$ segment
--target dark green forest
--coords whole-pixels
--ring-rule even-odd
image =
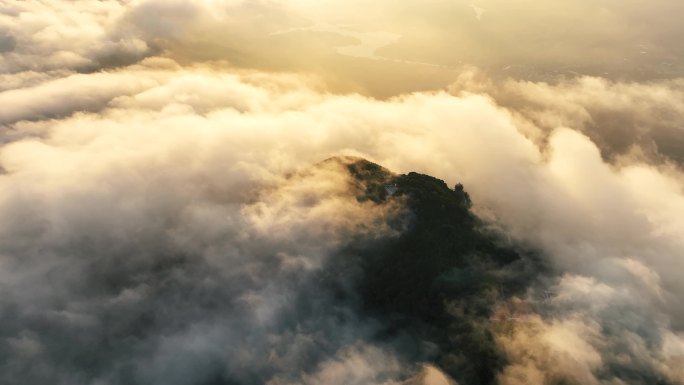
[[[475,216],[471,210],[471,198],[461,183],[451,188],[443,181],[433,177],[413,172],[403,175],[395,175],[377,164],[361,159],[355,159],[346,165],[359,192],[357,200],[385,204],[392,200],[399,200],[407,209],[392,222],[400,235],[381,240],[352,242],[334,259],[323,280],[329,283],[340,299],[349,298],[359,302],[362,312],[378,320],[382,326],[375,337],[377,341],[402,345],[395,348],[410,360],[433,362],[461,384],[495,384],[497,373],[507,364],[504,356],[495,344],[489,319],[497,302],[513,295],[522,294],[540,272],[546,269],[538,255],[520,245],[514,245]],[[351,289],[345,283],[351,275],[355,283]]]

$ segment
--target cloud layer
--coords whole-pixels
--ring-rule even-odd
[[[84,1],[64,4],[36,1],[9,1],[0,7],[0,127],[2,134],[0,153],[0,340],[0,377],[4,383],[111,384],[149,383],[392,384],[447,384],[451,381],[434,367],[404,360],[392,347],[369,342],[377,321],[356,313],[353,302],[339,303],[318,280],[350,239],[393,237],[401,230],[387,224],[405,207],[362,203],[342,164],[318,162],[334,155],[361,155],[400,173],[419,171],[444,179],[450,186],[462,181],[473,198],[475,212],[516,242],[538,250],[553,269],[530,285],[526,296],[506,299],[518,319],[490,326],[510,363],[499,376],[501,384],[551,384],[570,379],[585,384],[684,384],[684,287],[679,276],[684,269],[684,141],[684,94],[674,38],[682,26],[673,16],[681,5],[664,0],[648,10],[636,1],[623,5],[560,2],[563,12],[552,12],[539,2],[477,2],[484,10],[479,22],[466,2],[375,3],[360,15],[356,3],[287,2]],[[522,80],[539,76],[520,74],[502,80],[501,66],[511,60],[528,60],[520,65],[547,73],[566,57],[589,52],[571,66],[587,73],[549,82]],[[375,51],[375,58],[345,56],[338,48],[353,45],[378,30],[401,34],[401,40]],[[582,14],[587,30],[557,28],[540,41],[530,41],[550,24],[565,26]],[[438,16],[449,10],[468,23],[447,28]],[[624,56],[640,62],[601,78],[604,65],[614,69]],[[508,46],[522,38],[523,44],[492,57],[492,43]],[[616,48],[594,55],[588,46],[596,44]],[[437,55],[447,46],[464,56]],[[412,80],[404,76],[417,68],[425,71]],[[449,84],[449,88],[397,94]],[[416,48],[427,40],[435,42],[423,51]],[[564,41],[559,52],[549,46]],[[655,19],[660,27],[645,27]]]

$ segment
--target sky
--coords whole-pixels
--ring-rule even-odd
[[[211,384],[217,373],[230,373],[239,384],[455,384],[431,364],[405,362],[388,347],[368,342],[377,325],[334,306],[334,300],[316,292],[315,275],[348,239],[390,236],[395,230],[386,224],[402,207],[358,203],[342,166],[318,162],[339,155],[365,157],[396,173],[421,172],[445,180],[450,186],[462,181],[472,198],[474,212],[515,241],[541,251],[556,273],[518,300],[538,299],[542,289],[553,293],[546,306],[495,337],[510,363],[497,377],[501,385],[551,385],[558,376],[573,376],[581,384],[648,384],[655,376],[670,384],[684,384],[684,159],[684,25],[684,3],[678,0],[477,0],[380,0],[369,2],[354,0],[111,0],[93,1],[5,0],[0,2],[0,335],[0,382],[11,384]]]

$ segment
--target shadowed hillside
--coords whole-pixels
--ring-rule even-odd
[[[325,162],[344,161],[359,189],[358,201],[370,200],[379,204],[401,203],[406,209],[392,223],[400,235],[372,243],[352,243],[343,251],[343,257],[334,261],[338,265],[328,271],[336,277],[327,277],[333,281],[339,280],[341,271],[359,273],[355,287],[363,310],[381,322],[383,326],[376,336],[378,340],[397,345],[396,350],[416,361],[432,361],[461,384],[494,384],[499,371],[506,364],[503,355],[496,347],[490,327],[489,318],[497,301],[504,295],[521,294],[539,272],[542,263],[532,253],[509,245],[497,234],[487,230],[483,223],[470,211],[471,199],[461,184],[451,188],[437,178],[413,172],[403,175],[395,175],[378,165],[362,159],[336,158]],[[338,287],[340,298],[347,296]]]

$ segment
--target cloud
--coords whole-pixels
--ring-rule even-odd
[[[338,385],[348,384],[359,385],[393,385],[398,383],[390,379],[402,371],[401,364],[390,355],[376,348],[361,347],[348,347],[337,353],[334,359],[322,363],[314,374],[307,375],[298,382],[307,385],[321,385],[325,384]],[[268,383],[270,385],[279,385],[284,383],[277,380]]]
[[[117,167],[85,149],[73,159],[63,151],[24,142],[19,152],[42,161],[10,168],[2,198],[3,277],[3,309],[19,309],[5,316],[3,355],[14,358],[4,363],[0,372],[5,382],[41,383],[50,377],[55,383],[203,383],[220,379],[261,384],[276,375],[295,382],[324,359],[335,355],[334,351],[368,338],[374,323],[356,317],[344,304],[335,305],[316,277],[349,238],[390,236],[394,231],[385,224],[398,208],[359,203],[343,164],[324,164],[290,177],[254,170],[251,165],[217,161],[203,178],[191,164],[185,169],[169,157],[177,172],[162,171],[169,166],[150,166],[147,159],[134,157]],[[47,156],[61,159],[52,170],[42,168]],[[387,371],[374,358],[367,370]],[[40,370],[30,370],[32,361],[40,361]],[[91,163],[89,170],[79,166],[85,158]],[[368,345],[375,356],[383,356],[379,349]],[[401,375],[397,363],[390,374]],[[84,171],[75,174],[72,166]],[[114,163],[124,160],[115,155]]]
[[[550,266],[548,274],[529,284],[528,295],[507,300],[531,310],[500,330],[488,323],[510,363],[499,376],[503,384],[540,383],[567,380],[598,384],[681,383],[684,318],[682,271],[684,196],[681,131],[684,103],[676,46],[681,30],[679,3],[662,0],[648,10],[638,3],[557,3],[491,1],[472,3],[487,9],[478,24],[468,2],[407,2],[389,8],[386,2],[367,4],[340,2],[147,1],[55,2],[15,1],[0,6],[0,125],[0,265],[1,353],[10,359],[0,366],[0,378],[7,383],[270,383],[451,383],[439,369],[423,362],[406,362],[397,346],[372,342],[378,321],[359,312],[353,299],[340,303],[319,279],[324,274],[348,285],[353,278],[328,272],[330,259],[343,258],[349,239],[373,240],[398,234],[388,222],[404,209],[399,202],[381,205],[360,202],[342,162],[320,162],[333,155],[360,155],[398,172],[423,171],[453,184],[463,182],[473,199],[475,213],[516,242],[535,249]],[[337,48],[354,44],[344,30],[360,35],[390,32],[403,36],[394,45],[376,50],[372,58],[344,57]],[[570,70],[592,75],[534,81],[568,58]],[[520,71],[502,80],[511,59]],[[461,71],[461,64],[477,64],[484,70]],[[340,25],[353,14],[358,25]],[[307,27],[327,24],[325,33]],[[604,68],[618,68],[617,74],[603,74]],[[626,56],[630,65],[615,65]],[[586,29],[573,28],[582,19]]]
[[[649,8],[634,2],[598,4],[594,2],[564,0],[553,5],[532,1],[499,1],[436,0],[428,2],[411,0],[367,2],[327,0],[323,2],[216,0],[202,2],[142,0],[138,1],[83,1],[57,7],[53,1],[10,1],[4,8],[0,23],[1,46],[7,51],[0,60],[0,72],[42,71],[60,69],[88,72],[132,64],[145,57],[163,54],[186,64],[211,60],[230,62],[233,66],[271,71],[293,71],[314,73],[324,79],[329,89],[346,92],[352,91],[385,98],[402,93],[447,87],[466,66],[477,66],[499,79],[510,76],[519,79],[556,81],[578,75],[602,76],[615,80],[651,80],[681,77],[683,68],[679,43],[682,27],[675,15],[683,10],[679,1],[659,0]],[[477,20],[472,5],[488,10],[481,20]],[[582,20],[583,28],[577,28],[576,20]]]
[[[282,381],[316,381],[353,375],[342,370],[358,359],[345,353],[374,328],[360,319],[338,324],[325,294],[309,297],[314,275],[351,235],[393,234],[385,220],[396,208],[359,205],[339,169],[323,167],[297,172],[333,154],[360,154],[402,172],[413,170],[434,174],[452,184],[462,180],[474,198],[475,210],[507,231],[513,238],[541,249],[557,271],[569,274],[558,283],[558,294],[548,310],[540,309],[536,329],[516,328],[513,340],[503,340],[513,364],[502,375],[511,382],[532,364],[540,379],[571,375],[598,382],[607,362],[615,367],[614,378],[624,378],[622,354],[644,372],[676,376],[673,364],[676,341],[682,322],[680,272],[682,176],[675,168],[631,160],[619,165],[605,163],[592,139],[568,127],[552,130],[544,146],[527,137],[516,109],[501,106],[485,94],[456,96],[443,92],[409,94],[385,102],[356,95],[320,94],[306,77],[218,69],[204,66],[181,67],[166,60],[150,59],[134,66],[101,73],[72,75],[31,86],[31,100],[48,101],[33,105],[22,100],[20,90],[7,90],[0,96],[17,105],[6,125],[21,134],[1,147],[0,160],[5,171],[0,198],[4,308],[19,309],[7,320],[6,349],[18,358],[2,370],[8,381],[26,375],[24,357],[39,357],[44,367],[26,378],[39,382],[48,376],[64,383],[90,381],[109,383],[168,380],[163,374],[170,367],[178,381],[241,378],[241,382]],[[384,365],[373,367],[357,381],[401,380],[389,351]],[[532,362],[518,362],[513,357],[538,345],[557,353],[548,358],[540,352]],[[99,84],[92,109],[78,99],[85,84]],[[88,373],[71,366],[88,356],[95,362]],[[573,366],[556,373],[550,369],[569,355]],[[81,341],[65,355],[66,338]],[[624,340],[605,337],[606,326]],[[77,98],[54,97],[72,90]],[[384,349],[370,346],[373,355]],[[629,308],[630,318],[618,311]]]
[[[537,318],[529,318],[515,328],[513,334],[500,337],[500,343],[506,351],[511,363],[501,374],[500,383],[505,385],[522,384],[530,384],[539,385],[552,383],[570,378],[578,383],[587,384],[600,384],[593,372],[602,366],[601,354],[586,341],[599,333],[597,324],[589,325],[573,320],[565,320],[547,324]]]
[[[4,91],[1,95],[0,103],[7,106],[0,115],[0,124],[6,125],[23,120],[42,120],[71,114],[75,112],[92,111],[97,111],[105,107],[107,103],[116,97],[128,94],[136,94],[159,83],[150,77],[137,78],[125,73],[98,73],[89,76],[82,74],[75,74],[61,78],[46,81],[37,85]]]
[[[596,77],[582,77],[564,80],[554,84],[522,81],[510,79],[497,83],[478,70],[464,72],[450,88],[456,94],[463,92],[486,93],[495,99],[497,103],[510,109],[521,119],[520,126],[527,127],[526,134],[542,143],[547,140],[549,135],[558,127],[570,127],[587,134],[599,148],[605,158],[615,161],[624,156],[637,156],[658,161],[665,159],[682,164],[683,149],[681,124],[684,120],[684,89],[680,78],[645,83],[633,82],[618,82]]]
[[[550,80],[581,74],[606,77],[617,80],[631,79],[635,80],[664,79],[681,76],[683,67],[678,39],[682,32],[681,23],[671,15],[682,11],[682,4],[673,0],[660,0],[648,8],[639,3],[575,1],[564,0],[550,5],[542,2],[489,0],[477,2],[440,0],[424,1],[410,0],[365,2],[328,0],[322,2],[298,1],[247,2],[243,1],[214,1],[205,3],[148,1],[134,3],[129,14],[130,23],[163,46],[172,47],[174,54],[189,60],[223,59],[238,65],[252,68],[313,71],[335,80],[335,85],[384,96],[388,95],[387,89],[403,92],[445,86],[456,76],[463,65],[474,65],[494,75],[536,80]],[[360,47],[373,47],[362,37],[384,35],[398,36],[359,59],[343,53],[363,51]],[[488,13],[478,20],[472,6],[486,9]],[[163,16],[152,22],[146,17],[150,12]],[[364,75],[364,71],[371,71],[377,82]],[[232,37],[217,41],[216,35]],[[576,20],[582,20],[582,28],[577,27]]]
[[[566,381],[589,384],[652,383],[659,381],[667,383],[681,383],[683,377],[673,369],[681,357],[670,348],[680,338],[666,331],[670,324],[663,314],[648,309],[650,303],[629,283],[613,286],[585,276],[565,275],[554,289],[554,297],[538,307],[546,317],[541,317],[537,314],[518,315],[514,324],[508,330],[500,329],[497,337],[511,363],[500,375],[500,382],[505,385],[522,383],[545,384]]]
[[[50,1],[32,0],[26,1],[13,0],[5,2],[0,12],[0,33],[4,53],[0,59],[0,73],[14,73],[31,70],[40,71],[56,69],[86,70],[100,68],[111,63],[130,64],[147,55],[150,49],[146,42],[125,32],[123,28],[116,27],[117,21],[126,11],[127,2],[113,1],[87,1],[58,4]]]

